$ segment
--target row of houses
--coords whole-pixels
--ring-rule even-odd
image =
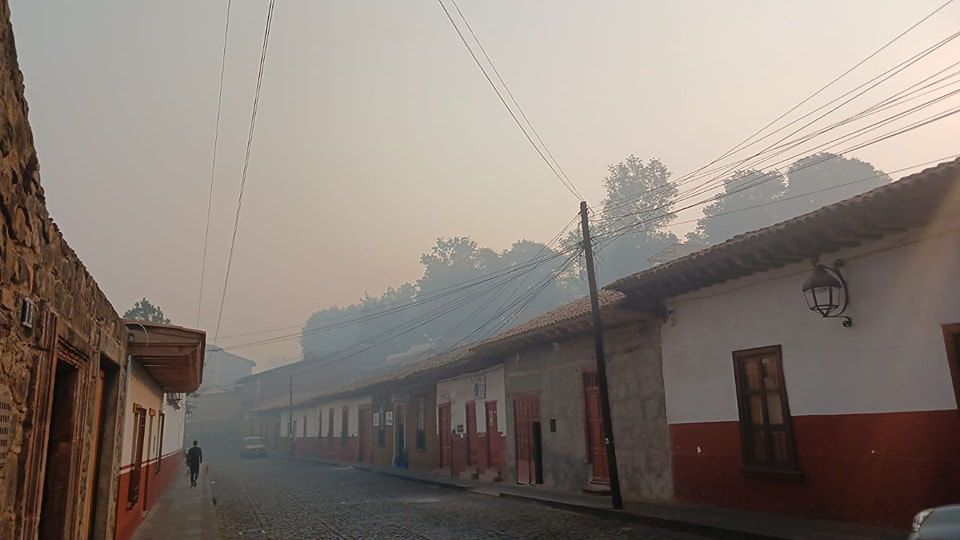
[[[184,412],[183,395],[199,387],[203,364],[204,332],[172,326],[125,321],[117,313],[60,232],[46,208],[10,23],[8,1],[0,2],[0,161],[0,539],[129,538],[173,477],[182,471]]]
[[[600,298],[619,479],[627,511],[650,501],[730,508],[906,528],[916,510],[960,500],[960,366],[960,160],[948,162],[814,212],[666,262],[605,286]],[[582,299],[552,311],[488,340],[320,392],[300,383],[301,374],[323,375],[322,361],[283,367],[290,384],[275,393],[261,391],[269,371],[238,381],[245,434],[262,436],[275,451],[299,456],[398,467],[572,493],[608,494],[610,482],[588,300]]]

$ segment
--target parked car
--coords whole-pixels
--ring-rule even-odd
[[[945,540],[960,539],[960,504],[956,504],[927,509],[920,512],[914,517],[911,533],[907,540]]]
[[[263,441],[262,437],[243,437],[241,445],[241,457],[244,458],[259,456],[266,456],[266,446]]]

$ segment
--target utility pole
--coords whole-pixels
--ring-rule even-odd
[[[295,434],[293,428],[293,382],[294,378],[292,374],[290,377],[289,390],[289,400],[288,423],[288,430],[289,452],[292,456],[294,452],[294,438]]]
[[[598,290],[596,279],[591,238],[589,228],[589,215],[586,201],[581,201],[580,206],[584,252],[590,295],[596,363],[599,382],[599,393],[604,433],[604,439],[610,477],[610,485],[613,507],[618,510],[623,508],[618,472],[608,389],[605,356]]]

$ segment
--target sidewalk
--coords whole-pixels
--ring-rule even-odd
[[[574,511],[602,515],[677,530],[725,538],[762,538],[808,540],[887,540],[901,540],[907,536],[906,531],[839,522],[805,519],[801,517],[671,503],[648,502],[628,503],[626,510],[613,510],[609,498],[591,495],[549,491],[543,488],[504,483],[496,483],[437,475],[431,473],[365,464],[339,462],[328,460],[274,455],[278,458],[359,469],[412,481],[428,483],[484,495],[527,500]]]
[[[196,487],[190,487],[189,476],[179,474],[171,483],[134,533],[133,540],[165,540],[174,538],[180,540],[216,540],[220,538],[207,467],[205,465]]]

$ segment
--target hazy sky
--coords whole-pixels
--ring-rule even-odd
[[[520,238],[546,241],[577,212],[577,202],[554,179],[502,108],[434,0],[278,0],[239,235],[221,333],[225,335],[303,322],[317,308],[351,302],[420,275],[419,255],[443,235],[468,235],[489,247],[504,248]],[[630,154],[661,159],[678,175],[712,159],[867,55],[944,1],[688,1],[684,2],[461,0],[461,7],[546,142],[591,204],[600,201],[606,166]],[[120,313],[143,295],[153,300],[178,324],[195,324],[225,1],[168,0],[163,2],[12,0],[13,23],[49,207],[68,239]],[[238,187],[267,1],[233,1],[207,279],[200,325],[212,333],[215,326]],[[958,152],[960,122],[955,118],[854,154],[887,171]],[[856,72],[831,98],[958,29],[960,4],[952,5]],[[297,341],[236,351],[269,365],[300,353]],[[960,57],[955,45],[902,81],[912,82]]]

